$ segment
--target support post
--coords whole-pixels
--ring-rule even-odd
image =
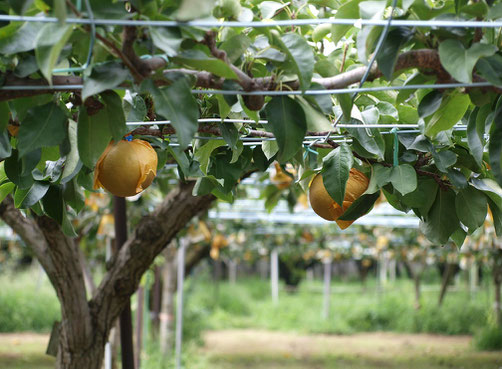
[[[184,282],[185,260],[185,252],[186,244],[184,240],[181,240],[179,250],[178,248],[177,273],[177,299],[176,322],[175,354],[176,365],[176,369],[181,369],[182,336],[183,318],[183,288]]]
[[[122,361],[122,369],[134,369],[134,355],[132,334],[133,336],[132,327],[132,318],[130,300],[121,313],[119,318],[120,324],[121,357]],[[127,240],[127,226],[126,203],[126,198],[114,196],[114,221],[116,245],[118,251]]]
[[[474,260],[471,265],[469,269],[469,284],[470,294],[472,298],[475,294],[477,290],[478,284],[478,269],[477,262]]]
[[[236,284],[237,276],[237,263],[235,260],[231,259],[228,261],[229,277],[229,282],[232,284]]]
[[[144,287],[140,286],[137,291],[137,299],[136,322],[136,345],[135,368],[140,369],[140,359],[142,346],[143,322],[144,299],[144,291],[145,291]]]
[[[277,249],[273,249],[270,256],[271,270],[271,290],[272,300],[274,304],[278,304],[279,298],[279,270],[278,253]]]
[[[332,262],[331,258],[323,261],[324,271],[324,292],[323,311],[323,315],[322,315],[324,320],[328,320],[329,318],[330,307],[331,287],[331,276]]]

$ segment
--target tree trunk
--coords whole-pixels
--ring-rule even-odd
[[[7,196],[0,204],[0,216],[22,239],[31,248],[46,272],[55,290],[61,305],[61,314],[62,320],[59,335],[57,362],[57,369],[100,369],[104,356],[104,348],[111,328],[128,303],[131,296],[137,289],[142,276],[152,263],[155,258],[186,224],[195,216],[204,211],[208,210],[215,198],[211,195],[196,197],[192,195],[194,182],[182,183],[168,194],[162,203],[152,212],[141,219],[133,233],[119,251],[108,263],[109,269],[90,300],[86,297],[86,289],[78,250],[73,240],[65,235],[57,222],[46,216],[27,217],[17,209],[11,196]],[[200,248],[186,259],[191,269],[203,258],[208,249]]]
[[[455,264],[449,263],[446,264],[446,269],[443,276],[438,305],[441,306],[442,304],[447,291],[448,286],[454,273],[454,268]]]
[[[73,349],[71,344],[72,336],[67,334],[64,326],[62,326],[60,330],[58,354],[56,361],[56,369],[100,369],[104,358],[104,348],[106,341],[102,335],[98,334],[93,334],[91,339],[85,345],[79,346],[77,350]],[[73,332],[74,335],[77,332]]]
[[[415,309],[418,310],[421,308],[421,301],[420,303],[421,297],[420,280],[420,276],[418,275],[414,275],[413,280],[414,280],[415,296]]]

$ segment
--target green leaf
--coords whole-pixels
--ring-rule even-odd
[[[455,164],[457,160],[457,156],[453,151],[445,150],[438,152],[437,151],[433,149],[431,152],[436,166],[441,172],[446,173],[448,172],[448,168]]]
[[[252,40],[247,36],[243,34],[237,34],[224,41],[219,48],[227,53],[227,57],[230,62],[234,63],[245,53],[248,48],[252,43]]]
[[[100,64],[94,65],[91,74],[84,79],[82,94],[82,100],[86,100],[90,96],[97,94],[106,90],[113,89],[123,83],[130,75],[127,69],[120,63],[114,61],[111,61]]]
[[[176,128],[176,133],[181,149],[185,149],[189,144],[198,128],[199,109],[196,101],[191,92],[190,86],[185,78],[181,78],[165,88],[159,88],[155,86],[152,80],[146,80],[143,84],[143,88],[149,91],[152,95],[157,112],[164,116],[165,118],[170,119],[172,124]]]
[[[83,164],[89,168],[94,168],[97,161],[109,143],[112,137],[107,119],[109,118],[102,108],[98,113],[89,116],[85,107],[81,107],[79,113],[77,131],[77,135],[78,153]]]
[[[323,159],[323,168],[321,172],[324,185],[328,193],[336,203],[343,207],[343,202],[345,195],[346,185],[353,162],[353,155],[349,146],[345,144],[341,144]]]
[[[492,56],[480,58],[476,65],[476,69],[479,75],[485,79],[489,82],[497,86],[502,86],[502,57],[498,54],[492,55]]]
[[[300,87],[302,91],[306,90],[310,85],[313,74],[315,63],[314,53],[313,53],[312,49],[305,39],[305,38],[295,33],[287,33],[281,37],[276,30],[271,30],[270,33],[272,35],[274,43],[278,45],[282,51],[288,55],[288,59],[292,62],[294,69],[298,76]]]
[[[100,94],[102,99],[104,103],[104,107],[100,110],[100,114],[106,115],[111,134],[114,141],[120,141],[126,133],[127,133],[128,129],[126,125],[125,116],[120,96],[116,92],[109,90]]]
[[[27,11],[33,2],[33,0],[8,0],[8,2],[12,8],[17,14],[22,15]]]
[[[484,141],[485,121],[478,121],[477,116],[480,108],[476,108],[470,115],[469,120],[467,127],[467,137],[469,148],[471,152],[474,159],[479,166],[483,166]]]
[[[376,58],[377,64],[379,69],[389,81],[390,79],[391,81],[400,48],[405,44],[413,37],[414,31],[406,27],[399,27],[390,31],[384,41],[381,49]]]
[[[232,68],[226,63],[222,60],[218,59],[208,56],[200,50],[192,49],[184,52],[171,59],[180,65],[199,70],[206,71],[214,74],[221,77],[229,79],[237,79],[237,76]]]
[[[489,154],[489,158],[492,171],[496,181],[497,181],[500,186],[502,183],[502,165],[501,161],[502,157],[502,144],[501,146],[502,138],[502,100],[499,99],[494,115],[493,123],[492,123],[490,131],[490,140],[488,148]]]
[[[299,96],[295,98],[302,107],[305,114],[307,126],[308,131],[315,132],[321,132],[330,131],[332,128],[331,122],[327,119],[325,115],[320,112],[313,107],[302,97]]]
[[[80,168],[81,164],[79,156],[78,149],[77,122],[69,119],[68,131],[68,135],[70,143],[70,152],[66,156],[65,163],[61,179],[61,183],[65,183],[72,179],[78,172]]]
[[[450,190],[439,190],[429,213],[424,222],[421,223],[421,230],[430,241],[442,245],[446,244],[449,238],[456,230],[459,226],[459,221],[457,217],[455,205],[455,193]]]
[[[35,49],[37,36],[40,31],[41,27],[41,23],[31,22],[26,22],[12,34],[7,37],[0,39],[0,53],[2,54],[9,55],[29,51]]]
[[[323,39],[330,33],[331,33],[332,26],[329,24],[318,24],[314,29],[312,33],[312,41],[317,42],[321,41]]]
[[[65,184],[63,191],[63,197],[65,202],[75,210],[77,214],[81,211],[85,204],[85,198],[79,187],[75,179]]]
[[[448,178],[453,185],[458,189],[463,189],[467,188],[468,184],[467,180],[463,173],[459,170],[450,168],[448,168],[447,173]]]
[[[360,153],[366,157],[376,157],[381,160],[384,160],[385,147],[385,143],[379,130],[375,128],[346,128],[350,135],[357,141],[354,146],[357,148],[357,143],[362,150]],[[351,119],[350,124],[360,124],[363,123],[355,119]]]
[[[266,105],[265,110],[269,123],[267,126],[271,129],[275,136],[279,150],[279,154],[278,159],[281,163],[285,162],[295,155],[301,149],[307,126],[305,114],[301,106],[294,100],[286,96],[278,96],[272,98],[270,102]],[[265,154],[267,154],[264,149]]]
[[[367,194],[371,194],[376,192],[385,185],[389,183],[390,179],[390,174],[393,168],[383,166],[379,164],[375,164],[372,168],[372,173],[368,187],[368,189],[364,192]]]
[[[459,219],[469,230],[469,234],[473,232],[483,224],[486,218],[487,212],[487,198],[482,192],[470,186],[458,192],[455,200],[456,212]]]
[[[149,30],[153,44],[158,48],[164,52],[168,57],[172,57],[177,54],[180,48],[181,44],[183,40],[181,34],[177,29],[165,27],[149,27]]]
[[[52,85],[52,72],[57,63],[60,53],[72,34],[73,29],[72,25],[61,26],[60,24],[47,24],[42,27],[36,41],[35,55],[41,72],[48,82]]]
[[[126,94],[122,100],[124,112],[126,116],[126,122],[139,122],[144,121],[145,117],[146,117],[147,111],[146,105],[144,99],[138,94]]]
[[[440,107],[443,100],[443,93],[438,90],[433,90],[423,97],[419,104],[417,109],[419,117],[425,118],[431,115],[437,111]]]
[[[59,224],[61,225],[63,223],[64,213],[65,213],[64,208],[63,194],[61,186],[57,185],[51,185],[46,194],[42,199],[42,203],[45,213]]]
[[[35,181],[35,183],[28,189],[21,189],[17,188],[14,195],[14,201],[15,207],[20,208],[29,208],[42,199],[42,198],[47,192],[49,188],[49,184],[47,183]]]
[[[271,160],[279,151],[279,147],[277,141],[273,140],[269,140],[271,141],[263,141],[262,144],[262,150],[267,160]]]
[[[502,188],[494,180],[487,178],[480,179],[474,178],[471,181],[471,183],[475,188],[484,192],[498,207],[502,212]]]
[[[346,220],[348,221],[355,220],[362,216],[366,214],[370,211],[374,204],[380,196],[380,191],[372,194],[364,194],[358,198],[352,204],[343,214],[343,215],[338,218],[338,220]]]
[[[0,185],[0,202],[4,202],[3,201],[15,188],[16,187],[14,183],[10,182],[7,182]]]
[[[279,2],[275,1],[263,1],[257,6],[259,7],[262,18],[263,19],[271,19],[277,11],[287,6],[287,4],[283,4]]]
[[[437,192],[439,187],[435,180],[430,178],[428,179],[419,179],[416,190],[403,196],[402,200],[404,204],[414,209],[418,210],[423,220],[427,216],[435,200]]]
[[[359,3],[363,0],[352,0],[345,3],[339,7],[335,15],[336,19],[359,19]],[[332,40],[335,44],[351,29],[352,25],[341,25],[333,24],[331,32],[331,36]]]
[[[7,130],[3,130],[0,134],[0,160],[3,160],[7,158],[11,155],[12,149],[9,136]]]
[[[390,176],[390,181],[394,187],[401,195],[405,195],[414,191],[417,187],[417,178],[416,173],[414,169],[411,165],[407,164],[403,164],[393,167]]]
[[[458,248],[461,248],[463,244],[467,235],[467,233],[460,227],[456,229],[450,237],[451,239],[455,244]]]
[[[194,157],[200,164],[200,168],[204,174],[207,174],[211,157],[211,153],[217,148],[225,145],[225,141],[221,140],[209,140],[208,142],[196,150]]]
[[[469,95],[458,93],[451,96],[443,102],[441,107],[426,121],[425,134],[429,137],[434,138],[439,132],[451,129],[463,117],[469,106],[470,102]]]
[[[40,159],[41,154],[41,150],[36,150],[26,155],[21,159],[18,158],[18,150],[13,150],[11,156],[5,160],[4,169],[5,167],[5,172],[10,181],[23,189],[28,188],[33,184],[33,178],[31,174],[31,170],[33,170]]]
[[[497,47],[495,45],[479,43],[473,44],[469,49],[465,49],[462,43],[459,40],[449,39],[439,44],[439,55],[442,66],[459,82],[468,83],[472,83],[472,72],[475,65],[481,57],[487,57],[492,55],[497,51]]]
[[[488,202],[489,208],[491,212],[494,226],[496,235],[498,237],[502,236],[502,212],[498,206],[489,197]],[[1,192],[2,186],[0,186],[0,194]]]
[[[177,20],[186,21],[194,19],[201,18],[205,16],[210,15],[215,5],[215,0],[182,0],[180,5],[175,14]]]
[[[502,3],[500,3],[492,5],[488,11],[487,18],[490,19],[497,19],[502,18]]]
[[[67,118],[65,114],[58,105],[52,102],[41,106],[36,106],[30,109],[19,128],[18,143],[19,157],[23,157],[27,153],[39,148],[47,146],[59,145],[66,137],[66,126]]]

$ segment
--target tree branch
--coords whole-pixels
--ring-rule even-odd
[[[90,316],[87,303],[85,286],[80,268],[78,251],[73,241],[63,234],[58,224],[53,220],[45,216],[37,217],[35,221],[24,216],[19,209],[15,208],[12,196],[7,196],[0,204],[0,216],[21,238],[34,252],[46,272],[54,287],[61,303],[62,318],[62,326],[68,338],[67,344],[71,347],[84,347],[92,332]],[[77,334],[68,333],[72,332]]]
[[[436,75],[440,82],[455,82],[447,72],[442,68],[437,51],[432,49],[422,49],[405,52],[398,57],[395,68],[395,72],[416,68],[427,74]],[[294,81],[280,84],[272,77],[252,78],[244,74],[246,79],[240,80],[245,91],[268,91],[280,89],[287,90],[299,90],[299,81]],[[345,88],[360,81],[366,70],[366,67],[360,67],[331,77],[323,78],[313,78],[311,83],[317,83],[328,89]],[[176,72],[190,75],[196,78],[195,86],[202,88],[221,89],[225,80],[203,71],[196,71],[185,69],[170,69],[164,71],[164,74]],[[55,92],[49,88],[45,90],[34,90],[18,91],[0,90],[0,101]],[[43,79],[16,78],[12,75],[7,75],[4,86],[48,86],[47,82]],[[162,68],[166,63],[160,58],[140,59],[141,66],[140,70],[152,72],[156,68]],[[53,76],[53,84],[61,86],[79,84],[83,83],[82,78],[73,76]],[[381,72],[374,66],[368,80],[373,80],[382,76]],[[477,88],[486,91],[491,91],[502,94],[502,88],[492,86]],[[165,79],[157,79],[153,81],[158,85],[166,85],[171,83]],[[475,74],[472,79],[476,82],[487,82]],[[249,78],[253,81],[251,89],[247,90],[250,85]],[[64,91],[76,91],[70,87]],[[127,53],[132,52],[126,46]],[[125,83],[122,87],[129,87]],[[130,58],[124,56],[126,60]]]
[[[134,293],[143,274],[148,268],[156,257],[186,224],[192,218],[201,212],[208,210],[215,198],[212,194],[196,197],[192,195],[194,182],[181,184],[169,193],[163,202],[149,215],[143,217],[130,238],[122,247],[112,262],[110,269],[99,286],[94,297],[89,303],[93,316],[98,317],[97,323],[104,332],[108,332],[113,322],[128,301],[128,297]]]
[[[15,233],[20,237],[27,246],[31,248],[44,269],[48,273],[55,273],[56,268],[48,254],[48,245],[41,230],[33,220],[23,215],[21,211],[14,206],[14,202],[11,196],[7,196],[0,204],[0,217],[6,224],[10,226]]]

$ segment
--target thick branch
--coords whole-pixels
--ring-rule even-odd
[[[0,204],[0,217],[23,241],[27,246],[31,248],[44,269],[48,273],[55,273],[56,268],[48,254],[48,245],[41,230],[33,220],[23,215],[21,211],[14,206],[14,202],[11,196],[7,196]]]
[[[396,63],[395,71],[403,71],[407,69],[416,68],[427,74],[436,75],[440,82],[455,82],[442,67],[439,60],[438,52],[432,49],[411,50],[400,55]],[[313,78],[312,82],[322,85],[325,89],[332,89],[345,88],[360,81],[367,67],[359,67],[332,77],[322,78]],[[246,79],[239,80],[245,91],[266,91],[280,89],[295,90],[299,89],[298,81],[285,83],[281,86],[273,77],[257,78],[252,78],[244,74]],[[183,69],[164,70],[164,73],[178,72],[194,76],[196,80],[195,86],[201,88],[222,89],[224,80],[207,72]],[[55,92],[48,88],[47,90],[38,90],[16,91],[0,90],[0,101]],[[43,79],[20,79],[13,76],[7,76],[4,86],[45,86],[49,84]],[[139,69],[147,75],[157,68],[165,67],[165,62],[160,57],[137,61]],[[79,77],[69,76],[53,76],[53,85],[65,85],[82,84],[83,80]],[[482,90],[502,93],[502,89],[494,86],[479,88]],[[381,73],[375,66],[370,75],[369,80],[380,77]],[[165,79],[158,79],[154,81],[158,85],[165,85],[170,83]],[[129,48],[126,44],[125,49],[128,55],[132,57],[132,44]],[[474,75],[474,82],[486,82],[481,77]],[[72,91],[76,90],[69,87],[66,91]],[[121,87],[127,87],[126,83]],[[129,60],[129,56],[124,58]],[[248,80],[252,80],[252,85]]]
[[[0,216],[23,240],[28,246],[32,248],[37,258],[44,268],[55,289],[61,304],[62,318],[62,326],[67,338],[67,343],[71,349],[80,348],[84,351],[91,335],[91,321],[86,298],[85,286],[80,268],[78,250],[72,239],[63,234],[58,224],[53,220],[45,216],[39,217],[35,221],[24,216],[14,205],[12,198],[8,195],[0,205]],[[73,354],[80,355],[81,353]]]
[[[192,218],[201,212],[208,210],[215,198],[211,195],[196,197],[192,195],[194,183],[179,184],[179,187],[169,193],[166,198],[153,213],[142,218],[129,240],[124,244],[114,260],[109,271],[104,278],[97,290],[95,296],[89,303],[94,316],[99,317],[97,323],[104,332],[108,332],[113,322],[136,289],[143,274],[148,268],[156,257],[186,224]]]

